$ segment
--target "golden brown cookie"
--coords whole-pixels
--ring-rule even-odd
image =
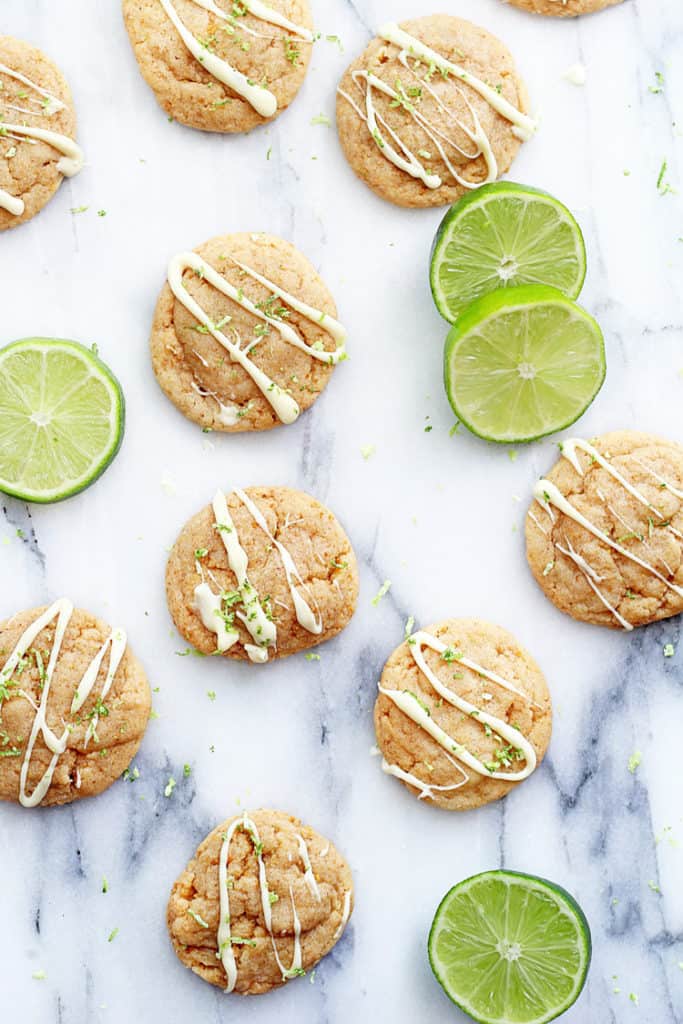
[[[102,792],[121,775],[137,752],[148,722],[152,699],[145,673],[127,645],[125,633],[119,628],[112,629],[88,612],[74,609],[69,600],[61,599],[50,606],[21,612],[0,624],[0,799],[20,802],[25,806],[64,804]]]
[[[452,203],[470,189],[500,176],[508,170],[522,142],[535,132],[535,123],[528,115],[527,92],[507,48],[487,31],[465,20],[448,15],[435,15],[383,26],[363,54],[350,65],[340,83],[337,99],[337,124],[342,147],[353,171],[381,197],[405,207],[428,207]]]
[[[76,116],[69,86],[60,71],[39,49],[12,37],[0,35],[0,231],[17,226],[33,217],[52,198],[65,176],[73,176],[83,167],[83,155],[76,143]]]
[[[374,714],[377,742],[383,757],[382,770],[397,778],[419,798],[448,810],[470,810],[502,797],[531,774],[543,758],[550,739],[552,724],[551,700],[545,680],[537,664],[508,631],[478,619],[450,619],[414,633],[392,653],[383,670]]]
[[[504,1],[522,9],[543,15],[562,17],[572,17],[599,11],[622,2],[622,0],[504,0]]]
[[[246,132],[273,119],[290,105],[302,84],[309,64],[313,42],[312,19],[308,0],[229,0],[123,0],[124,20],[140,70],[162,108],[171,118],[191,127],[223,133]]]
[[[298,819],[278,811],[260,810],[224,821],[208,835],[173,886],[166,916],[173,946],[180,961],[206,981],[228,991],[250,995],[263,994],[310,970],[331,950],[341,936],[354,906],[351,870],[334,846]]]
[[[185,525],[169,556],[166,577],[168,607],[180,634],[202,654],[222,653],[227,657],[261,663],[314,647],[341,632],[353,615],[358,593],[357,562],[349,541],[333,514],[308,494],[283,487],[253,487],[226,493],[218,491],[211,505],[204,508]]]
[[[625,630],[679,614],[683,609],[683,446],[651,435],[633,431],[616,431],[592,440],[572,439],[562,442],[559,462],[534,486],[534,501],[526,517],[527,557],[534,576],[544,592],[558,608],[578,620]]]
[[[346,359],[345,330],[336,319],[336,308],[332,295],[307,259],[290,244],[272,235],[242,233],[216,237],[190,252],[177,254],[170,262],[165,283],[157,303],[151,335],[152,366],[163,390],[184,416],[206,429],[225,432],[264,430],[295,421],[300,412],[310,407],[327,385],[337,363]]]

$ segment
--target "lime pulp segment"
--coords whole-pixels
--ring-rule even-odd
[[[120,448],[124,427],[124,398],[118,381],[94,352],[77,343],[58,339],[30,338],[12,343],[0,351],[0,491],[30,501],[46,503],[63,499],[85,488],[103,472]]]
[[[603,335],[596,321],[580,307],[556,290],[542,286],[524,286],[492,293],[472,303],[451,329],[445,342],[444,373],[446,392],[456,416],[474,433],[488,440],[507,443],[531,441],[565,428],[575,421],[591,403],[605,380],[605,358]]]
[[[430,932],[428,946],[430,962],[436,977],[450,998],[479,1024],[546,1024],[567,1010],[577,999],[584,985],[591,957],[591,939],[589,925],[580,907],[566,890],[543,879],[507,871],[490,871],[463,881],[448,892],[438,908]]]
[[[529,284],[543,284],[555,287],[574,300],[580,293],[586,273],[586,253],[580,227],[568,209],[552,196],[539,190],[508,182],[499,182],[484,186],[466,195],[447,212],[437,232],[432,250],[430,281],[434,299],[440,314],[453,324],[469,303],[496,289]]]

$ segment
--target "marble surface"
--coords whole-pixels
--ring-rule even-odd
[[[0,520],[0,617],[64,594],[126,628],[157,692],[135,784],[122,781],[96,800],[53,811],[0,807],[3,926],[0,930],[0,980],[4,1005],[31,1024],[202,1019],[271,1022],[465,1021],[431,977],[424,946],[434,908],[451,883],[479,870],[503,865],[552,877],[574,892],[591,920],[595,950],[589,985],[566,1024],[672,1024],[683,1019],[682,666],[678,619],[627,635],[576,624],[546,603],[526,568],[520,527],[532,481],[554,461],[554,440],[510,454],[458,432],[440,382],[443,324],[432,306],[426,280],[427,253],[440,211],[407,212],[385,205],[355,179],[343,160],[333,127],[311,126],[313,116],[334,113],[335,82],[379,22],[432,11],[423,0],[312,0],[319,31],[340,36],[345,52],[323,38],[316,47],[310,75],[295,105],[272,128],[230,140],[169,125],[136,70],[116,0],[3,0],[1,29],[45,48],[65,70],[73,88],[88,165],[33,222],[0,238],[1,343],[33,333],[95,341],[123,382],[128,402],[127,438],[115,464],[94,488],[62,505],[39,509],[4,500]],[[608,382],[579,427],[586,436],[617,427],[638,427],[683,440],[682,205],[677,194],[658,195],[657,178],[664,158],[674,188],[682,174],[683,16],[680,0],[629,0],[602,15],[570,23],[536,19],[493,0],[444,0],[435,6],[471,18],[497,32],[512,47],[544,124],[514,166],[514,178],[552,190],[574,210],[587,236],[589,271],[582,301],[603,323],[608,349]],[[208,438],[174,411],[155,384],[146,352],[150,319],[168,255],[224,231],[261,229],[281,234],[305,251],[330,284],[350,333],[350,357],[314,409],[293,426],[262,436]],[[265,670],[178,655],[186,646],[171,627],[163,592],[164,558],[179,528],[217,487],[277,482],[308,490],[336,510],[356,546],[363,580],[358,611],[347,632],[321,649],[319,663],[297,657]],[[514,631],[546,670],[555,703],[555,729],[548,756],[539,771],[505,801],[464,816],[452,816],[417,803],[370,757],[375,680],[410,615],[421,625],[451,615],[482,615]],[[342,941],[311,978],[254,1001],[227,1000],[176,963],[163,920],[169,886],[208,829],[238,808],[264,805],[291,810],[330,836],[348,856],[356,879],[356,912]],[[568,84],[561,72],[579,60],[588,67],[585,87]],[[394,585],[376,608],[370,600],[387,578]],[[642,752],[642,766],[632,775],[626,766],[635,749]],[[665,76],[664,92],[652,93],[656,70]],[[180,780],[171,798],[163,796],[170,775]]]

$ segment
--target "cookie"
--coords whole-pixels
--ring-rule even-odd
[[[58,68],[38,49],[12,37],[0,35],[0,231],[14,227],[32,218],[52,197],[65,177],[74,176],[82,169],[84,160],[82,151],[76,142],[76,116],[69,86]]]
[[[141,73],[169,117],[185,125],[207,131],[229,133],[246,132],[273,119],[290,105],[302,85],[309,62],[314,38],[309,0],[238,0],[226,3],[209,0],[123,0],[124,20]]]
[[[561,444],[562,456],[549,473],[534,486],[534,501],[526,517],[527,558],[533,574],[547,597],[560,609],[580,621],[627,630],[679,614],[683,609],[683,446],[639,431],[614,431],[591,441],[573,438]]]
[[[302,411],[310,407],[327,384],[337,363],[346,358],[346,331],[336,319],[336,307],[331,294],[310,263],[290,244],[270,234],[244,234],[220,235],[194,250],[181,253],[170,259],[166,282],[156,306],[151,336],[151,354],[154,371],[164,392],[185,416],[206,429],[225,432],[264,430],[294,422]]]
[[[622,0],[504,0],[512,5],[531,12],[543,15],[563,17],[572,17],[599,11],[622,2]]]
[[[358,593],[357,562],[349,541],[333,514],[308,494],[283,487],[252,487],[225,494],[218,490],[213,501],[185,525],[169,556],[166,577],[167,604],[178,631],[197,650],[206,655],[217,653],[259,664],[316,646],[338,634],[353,616]]]
[[[69,600],[61,598],[49,606],[19,613],[0,624],[0,800],[18,801],[25,807],[65,804],[104,791],[124,772],[137,752],[146,728],[151,708],[151,694],[144,671],[128,647],[124,630],[110,627],[86,611],[75,610]]]
[[[412,634],[392,653],[383,670],[374,715],[375,729],[384,772],[400,780],[419,799],[448,810],[469,810],[501,798],[531,774],[542,760],[550,739],[552,723],[551,701],[545,679],[536,663],[511,634],[497,626],[477,619],[450,619]]]
[[[470,22],[448,15],[434,15],[403,22],[386,24],[360,57],[349,66],[339,85],[337,99],[337,124],[341,145],[354,172],[382,198],[405,207],[429,207],[452,203],[469,190],[496,179],[508,170],[522,142],[532,136],[537,125],[528,114],[527,92],[507,48],[491,34]]]
[[[290,815],[275,810],[260,810],[228,819],[210,833],[173,886],[167,910],[167,922],[174,949],[181,962],[206,981],[229,992],[251,995],[263,994],[310,970],[330,951],[342,935],[354,905],[352,876],[346,861],[331,843]]]

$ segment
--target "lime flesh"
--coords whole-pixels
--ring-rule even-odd
[[[505,181],[484,186],[464,196],[447,212],[437,232],[432,250],[430,281],[433,296],[439,313],[453,324],[469,303],[496,289],[529,284],[543,284],[557,288],[572,299],[578,298],[586,273],[585,245],[579,225],[566,207],[548,193]]]
[[[577,999],[584,985],[591,957],[591,939],[589,925],[581,909],[568,892],[551,882],[532,876],[502,870],[482,873],[458,884],[447,893],[436,912],[428,940],[429,957],[433,972],[449,997],[479,1024],[546,1024],[567,1010]]]
[[[28,338],[13,343],[0,350],[0,491],[27,501],[45,503],[62,500],[86,488],[107,468],[119,449],[124,431],[125,408],[123,394],[116,378],[94,352],[75,342],[58,339]]]
[[[566,428],[586,410],[601,387],[605,376],[605,356],[602,332],[594,319],[582,309],[555,289],[542,286],[522,286],[492,293],[472,303],[451,329],[445,342],[444,375],[446,392],[456,416],[474,433],[488,440],[506,443],[531,441]]]

